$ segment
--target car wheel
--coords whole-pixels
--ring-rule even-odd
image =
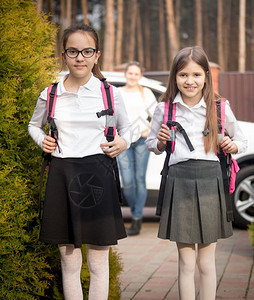
[[[239,171],[236,178],[236,182],[235,191],[233,195],[233,200],[234,220],[234,224],[238,226],[239,228],[246,229],[249,223],[254,221],[254,166],[245,167]]]

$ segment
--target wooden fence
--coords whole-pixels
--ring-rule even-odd
[[[220,95],[224,97],[229,100],[232,109],[237,119],[244,121],[254,122],[254,72],[239,73],[237,72],[227,72],[219,74],[219,89]]]
[[[245,121],[254,122],[254,71],[250,72],[243,73],[235,72],[223,72],[225,73],[216,72],[216,65],[214,69],[212,68],[214,85],[215,89],[219,92],[220,95],[229,100],[232,109],[235,115],[238,120]],[[145,72],[144,75],[149,78],[155,79],[161,81],[165,85],[167,85],[169,73],[168,71],[158,72]]]

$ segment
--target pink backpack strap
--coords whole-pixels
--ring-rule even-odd
[[[224,134],[225,132],[225,111],[226,101],[225,99],[221,99],[220,103],[221,101],[220,107],[221,105],[221,124],[222,128],[221,133]]]
[[[231,173],[229,185],[229,193],[232,194],[234,192],[235,188],[236,175],[237,173],[240,169],[236,161],[236,160],[231,157]]]
[[[169,106],[169,101],[167,101],[165,102],[164,115],[164,124],[166,125],[168,120]]]
[[[54,84],[48,87],[47,94],[47,116],[51,117],[52,119],[54,116],[55,109],[57,97],[57,83]]]
[[[116,127],[115,112],[114,105],[113,90],[112,86],[108,83],[104,80],[101,81],[101,88],[104,106],[105,110],[98,113],[97,114],[98,117],[105,115],[106,117],[106,125],[104,133],[108,141],[112,141],[114,139],[116,132]]]

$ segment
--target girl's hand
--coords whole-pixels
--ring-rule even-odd
[[[112,142],[108,142],[100,145],[101,148],[103,152],[107,155],[112,158],[115,157],[121,153],[127,148],[127,144],[126,141],[117,134],[116,135],[113,141]]]
[[[45,136],[44,140],[42,141],[43,151],[47,153],[53,153],[57,146],[57,145],[54,138],[53,138],[49,136]]]
[[[219,144],[222,149],[227,153],[231,153],[232,154],[237,153],[238,149],[236,144],[228,137],[230,136],[225,136],[221,141]]]
[[[165,149],[167,141],[170,137],[170,132],[168,127],[164,124],[162,124],[157,136],[158,141],[157,146],[158,150],[162,151],[163,150]]]

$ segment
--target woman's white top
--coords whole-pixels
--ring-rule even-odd
[[[73,157],[74,158],[81,158],[90,155],[103,153],[99,144],[107,142],[104,132],[106,124],[106,115],[98,118],[96,113],[105,109],[102,96],[101,87],[101,81],[92,75],[88,82],[84,85],[80,87],[77,93],[66,91],[63,83],[66,77],[59,82],[57,89],[57,98],[54,116],[55,123],[57,127],[59,136],[58,142],[60,153],[58,147],[51,155],[61,158]],[[34,113],[29,123],[28,129],[29,133],[35,142],[42,148],[42,142],[46,134],[43,129],[47,121],[47,87],[39,96]],[[127,143],[128,148],[131,141],[131,125],[128,119],[124,104],[120,94],[117,88],[113,86],[113,92],[117,130],[119,134]]]
[[[157,103],[157,101],[154,95],[150,89],[144,87],[144,96],[143,98],[139,90],[132,92],[127,91],[123,88],[119,88],[120,91],[123,98],[127,113],[129,119],[131,123],[133,135],[132,142],[136,142],[141,136],[142,131],[146,130],[149,126],[148,117],[152,117],[155,108]]]
[[[175,148],[174,152],[171,154],[169,164],[171,165],[191,159],[200,160],[207,160],[218,161],[219,159],[213,150],[206,154],[204,150],[203,136],[202,132],[204,129],[206,118],[206,104],[203,97],[199,103],[192,107],[187,106],[183,101],[180,93],[179,92],[173,102],[176,103],[176,120],[185,130],[194,148],[193,152],[190,151],[183,136],[180,132],[176,131]],[[247,150],[247,141],[244,136],[230,107],[228,101],[226,101],[225,114],[225,130],[231,139],[238,146],[238,154]],[[146,143],[148,149],[156,154],[161,154],[162,152],[158,150],[157,145],[158,140],[157,137],[158,132],[161,126],[164,122],[164,116],[165,102],[160,102],[157,106],[154,113],[150,133],[147,138]]]

